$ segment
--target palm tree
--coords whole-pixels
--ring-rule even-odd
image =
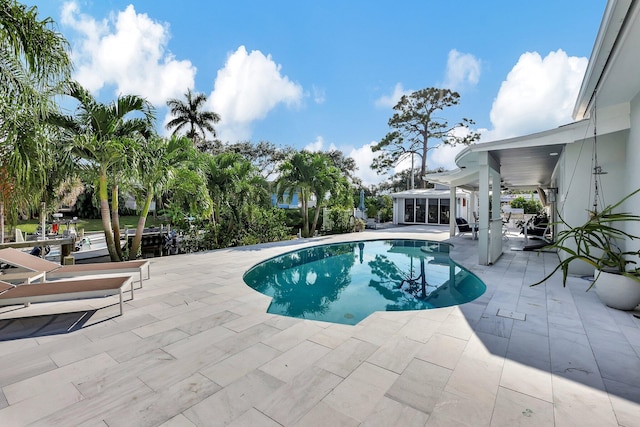
[[[175,135],[186,127],[188,127],[186,134],[187,138],[191,139],[194,145],[198,146],[206,140],[206,131],[210,132],[215,139],[216,133],[213,124],[220,122],[220,117],[217,113],[210,111],[201,111],[208,98],[203,93],[194,93],[189,89],[185,94],[186,102],[179,99],[174,98],[167,101],[167,105],[170,109],[170,112],[174,118],[165,125],[167,130],[174,129],[172,135]]]
[[[316,230],[320,212],[323,207],[327,205],[329,201],[326,196],[330,194],[333,200],[342,200],[349,197],[349,183],[347,179],[338,168],[330,164],[326,156],[323,163],[319,163],[317,173],[312,183],[311,188],[316,197],[316,205],[313,222],[311,226],[311,230]]]
[[[15,190],[0,202],[0,224],[4,225],[4,219],[2,205],[6,202],[13,206],[27,201],[23,196],[29,193],[27,187],[41,188],[48,182],[43,172],[47,170],[42,163],[46,158],[46,142],[40,120],[53,108],[52,95],[59,83],[66,80],[70,74],[71,62],[67,52],[68,44],[62,35],[52,28],[53,21],[49,18],[39,20],[37,7],[28,8],[14,0],[0,0],[0,169],[11,177]]]
[[[155,113],[153,106],[142,98],[134,95],[119,96],[116,101],[109,104],[100,103],[85,89],[77,83],[70,82],[65,93],[79,102],[76,116],[54,115],[48,120],[66,131],[66,139],[75,155],[84,160],[83,167],[90,169],[97,175],[102,223],[111,259],[117,261],[122,259],[121,251],[116,248],[115,239],[119,239],[119,228],[112,228],[113,221],[110,215],[109,196],[109,186],[111,177],[112,195],[114,209],[117,209],[118,184],[123,178],[114,173],[115,167],[124,163],[130,168],[135,157],[135,153],[140,149],[139,136],[150,136]],[[126,116],[137,112],[142,113],[142,117],[127,118]],[[113,215],[116,225],[118,219],[117,210],[113,210]]]
[[[68,43],[63,36],[52,28],[53,22],[51,18],[39,20],[37,7],[28,8],[14,0],[0,0],[0,96],[2,100],[0,107],[14,112],[27,109],[31,114],[35,111],[42,113],[46,112],[50,106],[49,100],[50,90],[69,77],[71,69],[71,62],[67,53]],[[2,114],[0,118],[1,124],[6,124],[14,116]]]
[[[214,209],[213,220],[219,222],[222,218],[224,213],[227,220],[227,232],[231,233],[236,225],[240,223],[245,219],[251,219],[253,211],[257,206],[267,206],[269,202],[268,184],[253,165],[241,155],[237,153],[224,153],[210,157],[206,170],[209,193],[211,198],[214,202]]]
[[[301,204],[301,211],[303,222],[302,237],[309,237],[311,232],[316,228],[320,210],[325,202],[325,198],[328,193],[335,195],[349,184],[337,168],[331,164],[331,160],[325,154],[302,151],[295,153],[279,167],[280,177],[276,183],[278,200],[282,200],[285,194],[293,195],[298,191]],[[312,196],[316,197],[316,210],[311,230],[309,222],[309,203]]]
[[[139,182],[139,197],[144,200],[138,221],[136,231],[130,251],[130,257],[135,257],[138,253],[147,216],[153,199],[167,188],[174,176],[174,172],[184,161],[190,157],[190,150],[195,150],[190,140],[183,137],[173,137],[169,139],[153,136],[147,140],[139,154],[137,173],[137,178]]]

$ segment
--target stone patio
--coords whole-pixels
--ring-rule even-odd
[[[359,426],[515,426],[640,426],[640,318],[604,306],[593,292],[585,292],[590,282],[574,276],[563,289],[560,276],[534,288],[528,286],[553,268],[557,261],[556,254],[513,251],[524,243],[515,235],[505,242],[505,252],[494,266],[477,266],[477,242],[466,236],[453,238],[452,257],[479,276],[488,286],[485,294],[473,302],[455,307],[409,312],[376,312],[354,327],[266,314],[270,299],[244,285],[242,275],[251,266],[276,254],[319,243],[390,237],[423,238],[442,241],[448,239],[448,228],[411,226],[229,249],[153,259],[150,277],[119,317],[116,298],[0,308],[0,337],[13,337],[28,329],[34,337],[0,341],[0,426],[77,426]]]

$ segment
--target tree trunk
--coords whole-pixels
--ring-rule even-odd
[[[145,224],[146,224],[146,220],[150,207],[153,197],[153,193],[149,191],[146,198],[145,203],[138,219],[136,231],[129,254],[129,258],[132,259],[138,258],[137,257],[140,247]]]
[[[316,209],[315,211],[313,223],[311,228],[310,231],[312,234],[313,235],[308,237],[312,237],[314,234],[315,236],[315,232],[317,225],[317,223],[319,218],[319,214],[321,207],[320,205],[316,204]]]
[[[426,130],[423,134],[423,140],[421,164],[420,188],[426,188],[426,181],[422,177],[426,174],[427,166],[428,141],[428,134]]]
[[[4,240],[5,226],[4,205],[4,201],[0,201],[0,243],[5,243]]]
[[[124,255],[122,250],[120,234],[119,213],[118,215],[119,205],[118,198],[119,192],[119,188],[117,184],[112,187],[112,200],[111,215],[112,225],[114,240],[114,244],[116,252],[120,261],[124,260]]]
[[[42,240],[46,239],[46,203],[42,201],[41,205],[40,218],[41,236]],[[42,257],[44,257],[44,250],[43,253]]]
[[[116,251],[113,234],[111,226],[110,213],[108,197],[107,179],[105,171],[101,171],[101,174],[99,178],[99,193],[101,217],[105,238],[111,261],[119,261],[118,255]]]
[[[302,237],[309,237],[309,230],[308,209],[308,202],[303,196],[302,198],[302,202],[301,211],[302,209],[303,222]]]

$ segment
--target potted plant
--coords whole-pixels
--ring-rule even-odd
[[[628,199],[640,192],[640,188],[625,197],[617,203],[607,206],[600,212],[592,213],[590,217],[583,225],[576,227],[571,227],[561,218],[557,224],[564,224],[568,228],[556,234],[556,242],[542,249],[555,249],[566,253],[567,257],[561,261],[552,272],[532,286],[542,283],[551,277],[556,271],[561,270],[563,274],[563,286],[566,286],[569,265],[576,260],[583,261],[595,268],[594,279],[588,290],[595,285],[597,294],[604,303],[611,307],[623,310],[631,310],[640,304],[640,268],[636,266],[640,258],[640,250],[634,250],[622,251],[618,245],[619,241],[627,239],[631,240],[640,239],[637,235],[631,234],[619,228],[622,223],[635,222],[640,222],[640,216],[629,213],[614,213],[613,211]]]

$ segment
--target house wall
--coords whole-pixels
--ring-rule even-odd
[[[449,203],[449,195],[426,195],[422,196],[418,195],[412,195],[414,196],[393,197],[393,224],[419,224],[440,225],[449,225],[449,219],[454,213],[454,207],[449,206],[449,217],[446,218],[446,224],[441,222],[442,218],[438,215],[439,223],[429,222],[429,213],[426,214],[426,222],[417,222],[405,221],[405,200],[426,199],[427,209],[429,208],[429,199],[436,199],[443,200],[447,203]],[[467,220],[469,215],[469,201],[467,197],[456,196],[455,216],[466,218]]]
[[[561,217],[571,226],[576,226],[585,223],[589,217],[589,210],[593,210],[594,193],[593,158],[594,153],[592,137],[582,141],[567,145],[558,164],[558,171],[555,184],[558,188],[557,209]],[[626,131],[597,137],[597,147],[598,163],[607,174],[600,175],[599,193],[600,195],[598,207],[600,208],[618,201],[626,194],[626,185],[621,185],[627,178],[627,135]],[[571,274],[593,274],[592,268],[586,264],[574,262],[569,269]],[[561,252],[560,257],[566,257],[566,253]],[[559,230],[564,228],[559,226]]]
[[[637,94],[632,100],[630,106],[630,120],[631,124],[630,129],[626,143],[626,163],[624,180],[625,186],[625,194],[629,194],[640,187],[640,94]],[[628,212],[640,214],[640,194],[628,200],[623,208],[623,212]],[[626,231],[632,234],[640,236],[640,222],[633,224],[626,224]],[[640,242],[636,241],[626,241],[626,250],[635,250],[640,249]]]
[[[276,194],[271,194],[271,200],[272,206],[276,206],[280,208],[289,209],[299,209],[299,198],[298,200],[299,193],[295,192],[291,198],[288,192],[284,192],[283,199],[281,203],[279,203]]]

